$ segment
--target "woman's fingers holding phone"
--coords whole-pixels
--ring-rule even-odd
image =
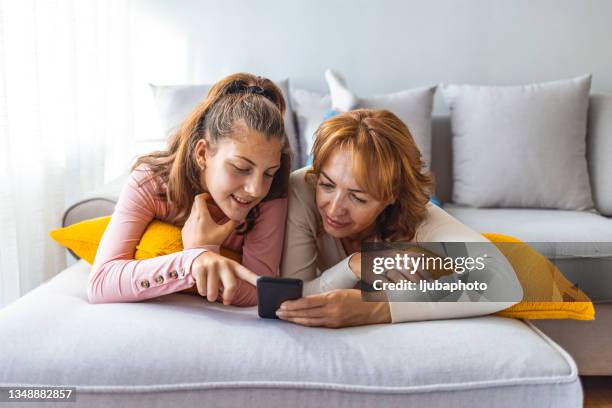
[[[282,319],[297,318],[321,318],[325,317],[326,313],[326,309],[323,307],[316,307],[312,308],[294,310],[280,309],[277,312],[277,316],[284,318]]]
[[[321,326],[333,328],[352,326],[364,324],[391,322],[389,307],[387,302],[367,302],[363,301],[359,290],[351,289],[339,289],[291,301],[283,302],[277,315],[281,319],[295,323],[310,326]]]
[[[330,326],[328,323],[330,313],[329,306],[326,294],[324,293],[300,298],[295,300],[289,300],[282,303],[280,308],[276,313],[280,319],[305,326]]]
[[[286,311],[294,311],[306,309],[317,308],[327,305],[327,298],[326,293],[312,295],[293,300],[288,300],[282,303],[279,310]]]

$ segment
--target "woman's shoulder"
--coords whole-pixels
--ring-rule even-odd
[[[304,203],[310,204],[315,202],[315,192],[313,186],[307,181],[306,177],[308,171],[312,169],[311,165],[299,169],[292,172],[290,176],[289,189],[290,197],[296,197]]]
[[[415,240],[422,242],[448,242],[463,241],[467,242],[476,241],[478,242],[484,240],[480,234],[457,219],[443,209],[430,202],[426,206],[427,212],[426,216],[417,229]]]

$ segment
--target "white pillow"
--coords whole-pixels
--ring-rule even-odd
[[[296,88],[292,88],[290,93],[292,106],[295,113],[300,144],[302,148],[301,162],[302,166],[306,164],[308,155],[310,155],[312,147],[314,141],[313,137],[315,132],[324,120],[325,116],[331,109],[331,99],[329,94],[323,95],[303,89]]]
[[[523,207],[586,210],[593,208],[593,204],[586,160],[586,141],[588,98],[592,76],[587,75],[573,79],[521,86],[493,86],[443,85],[443,94],[450,108],[453,137],[453,202],[476,207]]]
[[[163,125],[163,134],[167,137],[171,135],[181,124],[187,116],[207,95],[212,85],[211,84],[191,85],[156,85],[150,84],[157,107],[161,117],[161,121]],[[301,166],[300,160],[301,154],[299,142],[297,136],[295,123],[289,96],[289,79],[280,80],[275,82],[279,87],[283,93],[287,107],[284,118],[285,128],[293,154],[292,168],[295,169]]]

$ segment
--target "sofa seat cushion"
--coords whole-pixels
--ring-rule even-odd
[[[475,208],[446,203],[443,207],[446,211],[467,225],[480,232],[491,232],[510,235],[529,243],[550,243],[550,245],[541,245],[537,248],[545,251],[545,255],[553,258],[576,257],[592,257],[596,258],[612,256],[612,219],[591,212],[537,209],[507,209]]]
[[[108,406],[108,401],[131,406],[234,406],[238,407],[313,406],[469,406],[582,407],[582,392],[575,364],[568,354],[531,325],[520,320],[490,316],[478,318],[381,325],[341,329],[308,328],[277,320],[264,320],[257,317],[256,308],[237,308],[211,304],[196,296],[174,294],[139,303],[91,304],[87,302],[86,289],[89,267],[83,260],[79,262],[0,311],[0,386],[29,384],[77,386],[77,406]]]
[[[552,261],[568,280],[585,292],[593,302],[612,302],[612,219],[590,212],[535,209],[486,209],[466,207],[448,203],[443,208],[462,222],[480,232],[493,232],[514,236],[526,242]]]

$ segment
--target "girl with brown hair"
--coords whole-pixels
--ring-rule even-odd
[[[481,235],[428,201],[432,190],[432,179],[424,167],[420,152],[407,127],[395,114],[385,110],[359,109],[337,115],[323,123],[317,131],[312,151],[314,165],[293,172],[290,179],[289,206],[284,252],[281,268],[281,276],[299,278],[304,281],[304,298],[283,303],[277,312],[278,318],[309,326],[341,327],[367,324],[474,316],[496,312],[522,300],[522,289],[511,266],[494,245]],[[363,301],[359,290],[354,288],[361,278],[361,244],[365,242],[390,242],[407,241],[417,243],[462,242],[476,243],[466,247],[472,257],[485,256],[489,285],[496,294],[503,293],[505,302],[482,297],[480,302],[418,302],[413,299],[377,302]],[[388,294],[387,299],[395,299],[393,294]]]
[[[281,91],[271,80],[240,72],[226,77],[213,86],[204,101],[197,106],[170,140],[167,150],[153,152],[138,159],[120,196],[110,222],[100,243],[89,280],[88,295],[91,303],[138,301],[180,291],[194,291],[212,302],[219,298],[225,304],[251,306],[257,303],[255,282],[258,275],[276,276],[278,272],[286,218],[288,181],[291,163],[290,149],[284,127],[283,117],[286,107]],[[144,260],[133,260],[136,246],[147,226],[155,218],[182,227],[183,251]],[[239,254],[242,262],[232,259],[227,253]]]

